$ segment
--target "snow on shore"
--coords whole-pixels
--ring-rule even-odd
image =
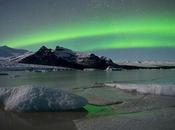
[[[124,84],[112,83],[108,83],[104,85],[107,85],[105,86],[117,88],[123,90],[125,90],[131,92],[136,92],[144,94],[151,94],[158,95],[171,96],[175,96],[175,85],[171,84],[173,85],[167,85],[151,84]]]
[[[81,108],[85,105],[87,104],[87,100],[79,96],[54,88],[37,87],[27,86],[21,86],[23,87],[11,88],[0,88],[0,105],[4,107],[4,110],[9,111],[23,112],[38,111],[64,111],[77,109]]]
[[[30,70],[28,71],[42,70],[55,71],[70,70],[74,70],[70,68],[67,68],[59,66],[51,66],[43,65],[27,64],[20,63],[8,64],[9,63],[5,64],[3,63],[2,65],[0,62],[0,70],[5,71],[23,71]]]
[[[151,67],[166,66],[175,66],[175,62],[171,61],[121,61],[123,62],[119,61],[121,62],[117,61],[119,62],[115,62],[116,64],[123,65],[137,66],[142,67]]]

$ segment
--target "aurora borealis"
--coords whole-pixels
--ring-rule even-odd
[[[125,22],[121,21],[117,22],[117,20],[105,21],[99,21],[91,23],[89,22],[83,23],[79,25],[75,25],[59,27],[55,26],[45,30],[37,31],[29,33],[13,39],[8,45],[13,47],[17,47],[29,45],[45,43],[57,41],[65,41],[73,39],[77,41],[81,39],[87,39],[89,38],[94,39],[94,37],[101,37],[102,41],[101,40],[93,42],[86,44],[85,45],[86,41],[81,43],[77,42],[78,48],[72,48],[77,45],[71,46],[71,42],[68,47],[82,51],[86,51],[96,49],[122,48],[139,47],[158,47],[162,46],[169,47],[174,47],[175,37],[175,20],[171,17],[165,19],[163,17],[151,18],[144,18],[146,19],[135,18],[135,20],[129,22]],[[123,36],[123,39],[118,37]],[[124,37],[125,34],[128,37]],[[128,21],[127,19],[123,21]],[[161,23],[158,22],[161,20]],[[113,38],[110,37],[113,36]]]
[[[13,47],[24,48],[28,48],[35,50],[37,45],[39,46],[43,44],[52,47],[58,44],[65,47],[79,51],[89,51],[109,49],[120,48],[150,48],[175,47],[175,20],[174,11],[175,2],[172,0],[159,0],[161,1],[153,0],[77,0],[73,1],[69,0],[60,1],[54,0],[38,0],[37,2],[33,0],[29,1],[23,0],[1,0],[0,7],[1,15],[3,19],[0,23],[1,27],[0,45],[7,45]]]

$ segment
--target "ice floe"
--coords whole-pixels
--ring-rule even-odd
[[[4,110],[9,111],[25,112],[36,111],[64,111],[77,109],[81,108],[85,105],[87,104],[87,100],[82,97],[54,88],[39,87],[27,86],[21,86],[23,87],[9,88],[0,88],[0,104],[3,108]]]
[[[158,95],[171,96],[175,96],[175,85],[172,84],[172,85],[155,84],[126,84],[110,83],[106,83],[105,85],[110,87],[114,87],[119,89],[128,91],[132,92],[136,92],[144,94],[153,94]]]

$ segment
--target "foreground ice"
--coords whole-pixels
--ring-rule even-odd
[[[123,90],[124,90],[132,92],[136,92],[144,94],[151,94],[158,95],[171,96],[175,96],[175,85],[171,84],[173,85],[167,85],[151,84],[126,84],[110,83],[106,83],[108,84],[104,84],[107,86],[117,88]]]
[[[75,121],[76,126],[78,129],[79,130],[174,130],[175,128],[174,122],[175,120],[175,109],[173,108],[166,108],[162,109],[148,111],[145,111],[136,113],[120,114],[114,114],[110,116],[106,116],[82,120]]]
[[[81,97],[55,88],[36,87],[26,86],[22,86],[24,87],[12,88],[0,88],[0,103],[2,107],[3,105],[4,110],[9,111],[25,112],[34,111],[62,111],[78,109],[82,107],[87,104],[87,100]]]
[[[84,96],[88,99],[90,104],[96,104],[97,106],[105,104],[108,104],[112,102],[116,102],[120,101],[123,103],[117,104],[112,104],[108,106],[109,105],[106,106],[110,109],[104,109],[100,111],[94,113],[95,110],[90,111],[88,118],[86,118],[79,120],[74,121],[78,130],[175,130],[175,123],[174,125],[175,119],[175,97],[173,96],[164,96],[148,94],[136,94],[131,92],[125,91],[118,89],[114,88],[116,87],[114,86],[119,84],[108,84],[112,86],[111,87],[89,88],[90,89],[78,90],[80,91],[82,96]],[[120,84],[119,86],[124,88],[124,84]],[[132,88],[132,84],[128,84],[128,88],[131,86]],[[144,86],[143,84],[139,84],[141,85],[134,85],[137,86]],[[151,88],[151,85],[145,85],[145,86],[149,87],[150,86]],[[162,87],[166,87],[166,85],[162,85]],[[173,91],[171,90],[169,89],[169,91]]]

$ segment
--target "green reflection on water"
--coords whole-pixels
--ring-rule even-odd
[[[113,109],[111,107],[107,106],[100,106],[88,104],[89,105],[84,106],[84,110],[85,108],[88,112],[94,114],[92,113],[96,114],[94,113],[105,112],[110,111]]]

